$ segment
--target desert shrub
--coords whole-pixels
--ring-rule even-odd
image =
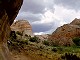
[[[29,40],[29,41],[34,42],[35,42],[39,43],[40,41],[40,39],[38,37],[34,36],[35,37],[31,37]]]
[[[49,45],[52,46],[57,47],[58,45],[58,43],[57,42],[53,42],[52,39],[50,42],[49,40]]]
[[[74,38],[73,39],[73,43],[74,41],[75,45],[80,46],[80,38],[78,37]]]
[[[23,34],[20,32],[18,31],[15,33],[22,36]]]
[[[52,50],[53,51],[55,52],[62,53],[63,49],[64,48],[60,47],[56,46],[58,47],[53,47]]]
[[[7,42],[9,50],[12,50],[10,51],[15,50],[19,50],[19,45],[18,47],[19,43],[18,42],[10,41]]]
[[[66,53],[62,56],[61,57],[62,59],[67,60],[80,60],[80,58],[77,56],[71,53]]]
[[[41,44],[40,49],[44,49],[44,46],[42,45]]]
[[[49,43],[46,39],[45,41],[44,39],[43,44],[49,46]]]
[[[10,37],[14,39],[16,39],[17,36],[16,35],[15,31],[11,31],[10,33]]]
[[[27,39],[25,40],[21,40],[17,39],[17,38],[16,34],[23,35],[19,32],[15,33],[15,31],[11,31],[9,39],[7,41],[8,46],[10,50],[18,50],[18,51],[23,48],[27,45],[28,45],[28,40]]]
[[[36,42],[36,38],[35,37],[31,37],[29,40],[29,41],[34,42]]]
[[[26,37],[29,37],[27,36],[29,35],[25,34]]]
[[[21,44],[25,44],[28,45],[28,40],[24,40],[20,41]]]
[[[10,50],[15,50],[20,51],[20,49],[24,49],[25,46],[28,45],[28,40],[14,40],[16,41],[12,40],[8,40],[8,42],[7,43]]]
[[[63,48],[62,47],[58,47],[59,52],[60,51],[63,51]]]
[[[56,47],[51,49],[53,50],[51,51],[57,52],[58,51]]]

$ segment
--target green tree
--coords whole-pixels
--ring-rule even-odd
[[[73,37],[73,42],[78,46],[80,46],[80,38],[78,37],[74,38]]]
[[[29,41],[34,42],[35,42],[39,43],[40,41],[40,39],[38,37],[34,36],[35,37],[31,37],[29,40]]]
[[[43,42],[44,45],[48,45],[49,47],[49,42],[45,40]]]

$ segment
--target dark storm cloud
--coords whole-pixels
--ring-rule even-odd
[[[35,22],[34,21],[40,20],[40,18],[35,16],[28,16],[25,18],[31,22]]]
[[[19,13],[17,18],[15,19],[20,19],[27,20],[31,23],[33,22],[40,21],[42,17],[47,10],[51,11],[53,14],[54,10],[53,4],[54,6],[53,1],[53,0],[48,1],[50,0],[43,1],[45,0],[24,0],[23,6],[22,7]],[[33,24],[35,25],[30,24],[32,25],[33,29],[33,32],[42,32],[47,31],[51,29],[51,28],[50,24],[49,26],[45,24],[35,24],[37,25]]]
[[[43,23],[45,24],[41,23],[43,24],[37,24],[39,23],[35,24],[32,24],[33,33],[34,32],[39,32],[51,33],[58,27],[60,26],[60,21],[59,21],[55,19],[56,20],[48,24]],[[49,32],[47,32],[47,31],[48,31]]]
[[[40,15],[42,15],[47,11],[45,9],[49,10],[53,12],[54,12],[53,1],[54,0],[48,1],[50,0],[46,0],[46,2],[43,0],[24,0],[23,6],[22,7],[16,19],[25,19],[30,21],[31,22],[35,21],[39,20],[37,21],[41,20],[42,16]]]
[[[54,11],[53,5],[53,0],[45,2],[44,0],[24,0],[24,1],[21,11],[35,13],[33,14],[44,13],[45,12],[45,8],[50,9],[48,10],[52,10],[53,9]]]
[[[43,13],[45,5],[44,4],[41,0],[24,0],[24,3],[22,7],[21,11],[29,12],[36,13]]]
[[[42,15],[41,17],[42,14],[35,14],[28,12],[22,12],[20,13],[19,13],[18,17],[15,19],[22,19],[29,20],[31,22],[37,21],[38,19],[38,21],[41,20]]]
[[[80,10],[80,0],[54,0],[54,3],[57,4],[62,5],[67,8],[78,10]]]
[[[33,24],[32,27],[33,31],[36,32],[42,32],[49,31],[50,30],[52,26],[51,25],[41,24]]]

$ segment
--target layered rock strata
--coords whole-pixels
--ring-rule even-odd
[[[26,20],[19,20],[15,22],[11,25],[11,30],[17,32],[17,31],[23,34],[23,36],[27,35],[30,36],[28,35],[33,36],[32,27],[28,21]]]
[[[73,45],[72,39],[76,37],[80,37],[80,19],[75,18],[70,24],[65,24],[62,26],[57,28],[52,34],[49,38],[49,40],[53,43],[51,44],[62,45],[69,45],[67,46]]]

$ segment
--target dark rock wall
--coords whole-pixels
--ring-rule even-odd
[[[10,31],[10,26],[13,22],[17,15],[20,9],[23,2],[23,0],[0,0],[0,60],[12,60],[12,59],[7,46],[7,38],[9,37]]]

